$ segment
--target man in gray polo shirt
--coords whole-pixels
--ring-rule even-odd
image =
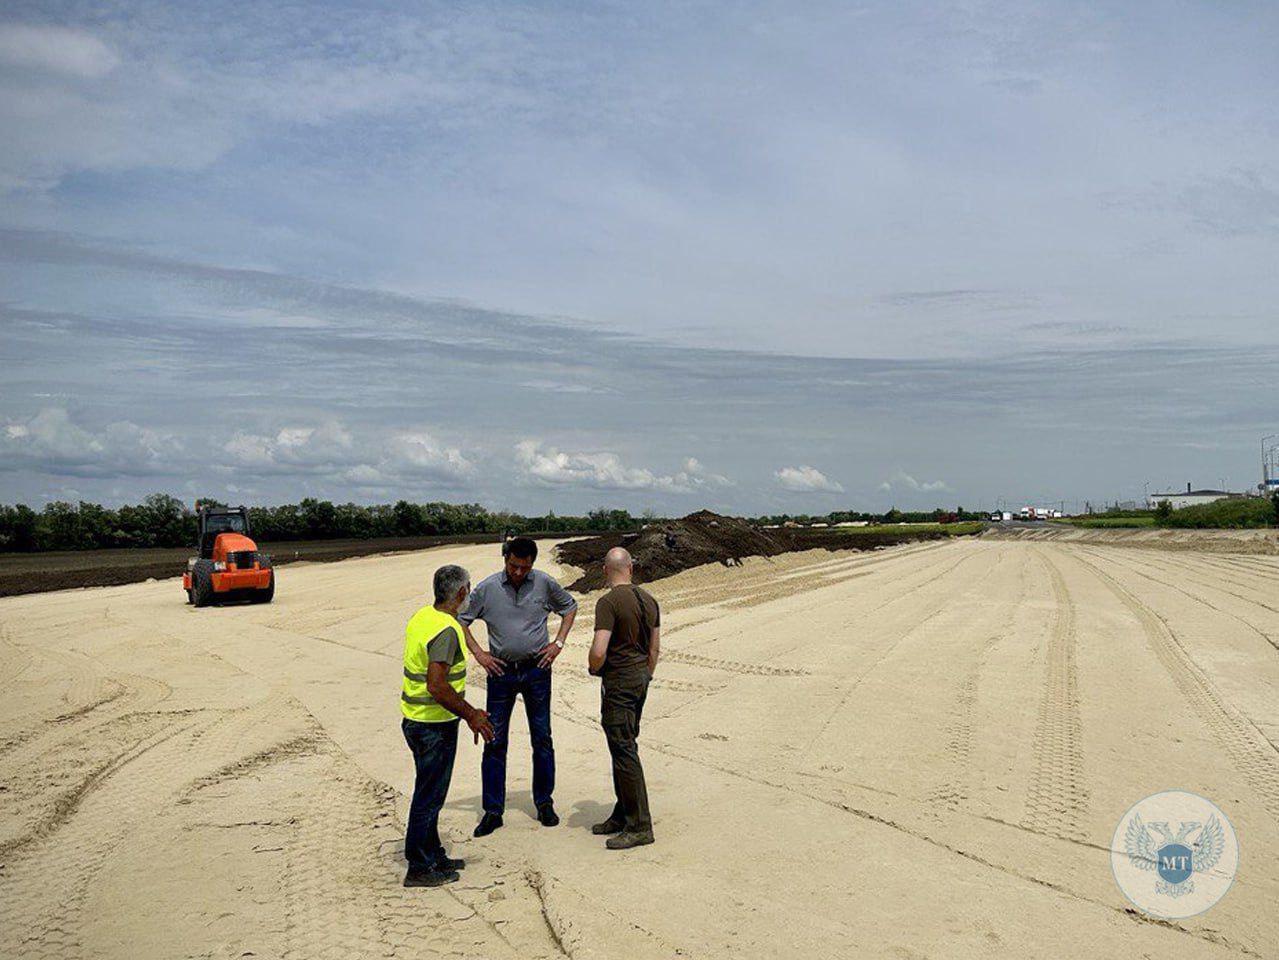
[[[541,824],[548,827],[560,823],[552,801],[555,773],[551,723],[551,666],[561,652],[576,615],[577,603],[553,577],[533,569],[538,547],[532,539],[516,537],[503,545],[504,569],[475,585],[464,611],[458,615],[469,651],[488,673],[486,709],[496,735],[484,747],[482,763],[483,815],[473,834],[479,838],[501,827],[505,804],[507,747],[510,719],[517,696],[523,696],[533,750],[533,798]],[[486,622],[489,650],[481,649],[468,627],[477,619]],[[548,642],[547,618],[551,611],[562,617],[554,642]]]

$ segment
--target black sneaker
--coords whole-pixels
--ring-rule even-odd
[[[437,887],[460,880],[460,874],[455,870],[434,869],[430,870],[416,870],[410,869],[406,874],[403,883],[403,887]]]
[[[598,835],[608,835],[620,833],[624,830],[624,822],[610,818],[593,825],[591,829],[593,834]]]
[[[458,858],[441,857],[437,863],[435,869],[442,871],[459,871],[465,868],[466,865],[465,860]]]
[[[552,827],[556,826],[560,823],[560,819],[555,811],[552,803],[548,802],[537,807],[537,820],[545,827]]]
[[[473,832],[473,836],[478,837],[482,837],[492,833],[503,825],[503,819],[500,815],[489,813],[485,813],[481,820],[477,825]]]
[[[625,831],[609,838],[606,842],[607,849],[620,850],[654,843],[654,837],[650,829],[649,831]]]

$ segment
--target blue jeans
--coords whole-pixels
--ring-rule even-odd
[[[445,855],[438,831],[438,818],[448,793],[456,751],[459,725],[458,720],[435,723],[426,723],[403,718],[402,729],[415,763],[415,785],[408,818],[405,841],[405,855],[410,868],[416,871],[433,869]]]
[[[551,731],[551,671],[537,666],[531,661],[520,667],[505,666],[502,676],[488,676],[486,709],[495,732],[494,740],[484,746],[482,762],[483,811],[500,816],[504,813],[506,797],[506,776],[508,737],[511,717],[517,696],[523,697],[533,752],[533,772],[532,789],[534,804],[538,806],[552,801],[555,775],[554,752]]]

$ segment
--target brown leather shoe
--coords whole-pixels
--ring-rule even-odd
[[[654,843],[654,837],[652,831],[647,831],[625,831],[609,838],[606,842],[606,848],[616,850],[625,849]]]
[[[592,833],[596,835],[608,835],[621,833],[624,829],[624,823],[620,821],[610,818],[592,826]]]

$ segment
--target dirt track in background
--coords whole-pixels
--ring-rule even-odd
[[[650,583],[705,564],[719,563],[729,566],[749,557],[771,557],[811,549],[872,551],[914,542],[945,539],[948,534],[935,530],[920,530],[904,524],[890,532],[823,528],[762,528],[743,520],[702,510],[679,519],[654,522],[635,533],[615,533],[565,542],[556,549],[557,560],[584,571],[568,588],[577,591],[599,590],[605,585],[602,563],[608,550],[623,545],[633,557],[636,583]]]
[[[619,856],[588,831],[612,804],[596,684],[582,668],[592,597],[556,670],[555,729],[562,827],[546,831],[532,819],[526,725],[514,720],[507,826],[483,841],[469,838],[478,811],[479,751],[464,737],[442,829],[453,855],[468,859],[463,882],[443,890],[402,890],[399,845],[412,768],[397,725],[401,632],[432,568],[459,561],[478,577],[497,568],[492,544],[283,569],[275,605],[197,610],[183,605],[174,581],[0,600],[0,956],[84,958],[393,956],[635,958],[796,956],[921,957],[1271,957],[1279,953],[1279,622],[1279,558],[968,539],[867,553],[808,552],[689,570],[652,587],[663,603],[664,661],[652,686],[641,739],[659,842]],[[1117,820],[1135,800],[1170,787],[1211,797],[1229,814],[1242,846],[1241,874],[1225,899],[1205,915],[1168,925],[1137,916],[1113,883],[1107,847]],[[471,695],[483,697],[483,677],[471,671]],[[543,563],[565,581],[578,574]]]
[[[1029,527],[990,526],[980,535],[984,538],[1032,542],[1039,541],[1148,549],[1210,553],[1279,555],[1279,529],[1192,529],[1118,528],[1104,529],[1077,527],[1066,524],[1046,522]]]
[[[0,553],[0,597],[85,587],[113,586],[180,576],[194,548],[141,548],[25,553]],[[421,550],[451,544],[492,544],[496,553],[500,539],[497,534],[475,534],[394,538],[293,541],[260,544],[260,549],[270,555],[276,566],[297,562],[331,562],[352,558]],[[547,535],[536,535],[538,539],[547,539]]]

